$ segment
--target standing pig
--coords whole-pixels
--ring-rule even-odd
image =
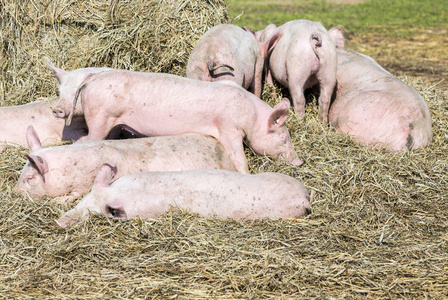
[[[122,177],[111,183],[117,171],[115,167],[104,163],[98,172],[91,192],[82,199],[76,207],[66,213],[55,222],[62,227],[66,227],[77,224],[88,217],[90,212],[126,220],[140,217],[145,219],[158,217],[173,207],[199,214],[204,217],[231,218],[237,220],[248,220],[266,218],[291,218],[302,217],[310,212],[310,198],[304,185],[292,177],[278,173],[264,173],[256,175],[250,175],[224,170],[193,170],[177,172],[159,172],[137,173]]]
[[[16,187],[20,192],[25,193],[35,199],[47,196],[54,197],[59,197],[59,201],[72,201],[77,197],[88,192],[94,180],[95,173],[104,162],[113,161],[117,164],[119,171],[117,177],[136,172],[149,171],[174,171],[194,169],[222,169],[235,170],[233,163],[217,140],[209,136],[197,134],[189,134],[167,137],[156,137],[126,140],[102,141],[83,141],[68,145],[46,148],[42,149],[39,140],[31,126],[27,133],[28,144],[32,152],[26,155],[28,162],[24,167]]]
[[[98,68],[93,67],[83,68],[76,69],[71,71],[67,71],[59,68],[57,68],[50,64],[47,65],[52,71],[59,83],[59,95],[60,99],[55,105],[53,112],[54,115],[59,118],[63,118],[66,117],[66,112],[69,112],[73,103],[73,100],[78,89],[82,82],[88,77],[93,74],[101,73],[101,72],[112,70],[114,69],[104,67]],[[75,109],[73,117],[82,118],[83,116],[81,107]]]
[[[250,147],[258,154],[284,158],[296,165],[302,164],[293,147],[285,122],[289,112],[289,102],[286,98],[273,109],[259,98],[240,87],[227,84],[219,84],[191,79],[168,74],[136,72],[121,70],[115,70],[90,76],[81,86],[79,92],[85,117],[89,130],[88,139],[104,139],[111,128],[118,124],[124,124],[147,136],[174,135],[191,132],[211,135],[220,141],[234,163],[237,170],[244,173],[248,173],[247,160],[244,153],[243,139],[246,139]],[[72,110],[76,107],[77,98],[75,98]],[[72,111],[67,120],[70,125]]]
[[[272,84],[272,80],[271,76],[282,85],[288,88],[290,92],[296,114],[300,118],[304,117],[305,107],[305,98],[304,93],[305,89],[309,88],[318,83],[320,87],[320,95],[318,101],[319,111],[318,115],[321,122],[328,123],[328,112],[332,94],[336,83],[337,62],[337,58],[334,44],[326,29],[318,22],[314,22],[306,20],[295,20],[286,23],[279,28],[283,30],[283,36],[272,51],[269,60],[269,69],[266,80]],[[258,36],[262,43],[278,30],[275,25],[271,24]]]
[[[263,43],[259,43],[249,29],[243,29],[235,25],[229,24],[222,24],[214,27],[209,30],[202,36],[193,50],[189,58],[186,71],[187,77],[199,80],[211,81],[224,80],[232,80],[253,93],[258,97],[261,97],[262,83],[262,75],[264,62],[269,53],[273,48],[282,34],[281,29],[275,32]]]
[[[330,33],[337,46],[338,62],[336,97],[330,109],[329,118],[330,124],[339,131],[347,134],[359,140],[362,144],[393,151],[412,149],[429,145],[432,139],[430,112],[423,98],[412,88],[385,70],[371,58],[351,50],[344,48],[344,38],[340,28],[331,28]]]
[[[0,153],[7,144],[16,144],[27,148],[26,133],[28,125],[33,126],[42,140],[42,145],[47,146],[64,140],[65,141],[77,140],[87,135],[87,126],[84,120],[77,120],[71,123],[70,126],[66,126],[64,120],[55,117],[52,113],[52,106],[57,101],[49,101],[41,100],[22,105],[1,107],[0,110]]]

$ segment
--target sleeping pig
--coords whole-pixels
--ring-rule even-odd
[[[414,89],[395,77],[384,69],[370,57],[351,50],[344,47],[344,38],[340,28],[332,28],[329,32],[335,42],[338,56],[337,87],[335,100],[330,109],[329,118],[330,124],[339,131],[347,134],[359,140],[362,144],[393,151],[412,149],[429,145],[432,139],[432,134],[430,113],[426,103],[419,93]]]
[[[87,140],[68,145],[46,148],[42,148],[39,139],[31,126],[27,132],[27,140],[32,153],[26,154],[28,160],[22,171],[16,187],[20,192],[25,193],[35,199],[41,198],[46,196],[57,197],[59,201],[72,201],[77,197],[88,192],[93,182],[96,171],[104,162],[114,161],[119,169],[117,178],[129,173],[147,171],[173,171],[193,169],[222,169],[235,170],[234,165],[225,151],[216,139],[209,136],[197,134],[188,134],[176,136],[143,138],[137,139],[101,141]]]
[[[200,39],[193,50],[189,58],[186,70],[187,77],[195,79],[208,81],[229,80],[236,82],[241,86],[255,94],[257,97],[261,97],[262,83],[262,73],[265,59],[275,45],[282,34],[281,29],[277,30],[263,43],[259,43],[250,29],[244,29],[235,25],[229,24],[221,24],[210,28]]]
[[[111,183],[118,171],[116,167],[105,163],[99,170],[91,192],[81,199],[79,204],[56,221],[59,226],[65,227],[77,224],[87,218],[90,213],[102,214],[123,220],[138,218],[146,219],[159,217],[173,207],[199,214],[204,217],[229,218],[237,220],[248,220],[266,218],[295,218],[304,216],[310,212],[310,198],[306,189],[301,182],[292,177],[278,173],[265,173],[254,175],[243,174],[226,170],[194,170],[175,172],[146,172],[127,175],[116,180]]]
[[[68,126],[65,125],[65,121],[54,116],[52,112],[52,107],[58,100],[47,101],[45,100],[41,100],[22,105],[0,107],[0,153],[7,144],[14,144],[27,147],[26,134],[28,126],[32,125],[36,130],[42,141],[42,146],[48,146],[63,141],[75,141],[87,135],[87,126],[84,120],[75,120]]]

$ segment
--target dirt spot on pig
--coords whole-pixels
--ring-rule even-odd
[[[410,135],[412,134],[409,134],[406,140],[407,140],[406,146],[408,149],[412,149],[411,148],[414,143],[414,138]]]
[[[216,156],[218,159],[218,161],[222,161],[223,157],[223,153],[224,155],[222,148],[221,149],[220,145],[217,144],[215,147],[215,152]]]

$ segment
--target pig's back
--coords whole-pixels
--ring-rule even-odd
[[[181,172],[161,172],[133,174],[116,181],[110,186],[124,194],[141,194],[143,198],[155,204],[168,206],[172,205],[205,216],[217,216],[222,218],[247,219],[270,217],[294,217],[306,214],[309,210],[309,196],[305,187],[297,180],[289,176],[277,173],[266,173],[255,175],[250,175],[224,170],[193,170]]]

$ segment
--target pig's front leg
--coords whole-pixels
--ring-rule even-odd
[[[272,76],[272,72],[271,72],[269,67],[267,67],[265,73],[266,71],[265,76],[265,80],[268,84],[273,85],[274,85],[274,81]]]
[[[251,89],[253,89],[253,93],[259,98],[261,98],[262,88],[262,83],[263,65],[264,61],[259,61],[261,60],[257,61],[254,72],[254,79],[251,85]]]
[[[243,143],[243,139],[241,136],[235,137],[233,134],[229,137],[221,137],[220,141],[222,145],[229,155],[233,162],[237,171],[244,174],[249,174],[248,164],[247,163],[247,159],[245,156]]]
[[[82,140],[86,139],[91,140],[104,140],[107,136],[111,130],[116,125],[116,119],[109,116],[108,118],[102,118],[98,116],[94,116],[88,119],[86,117],[86,121],[88,128],[89,132],[88,135],[80,139]]]
[[[56,197],[54,198],[57,202],[62,203],[71,203],[77,198],[81,196],[81,194],[75,191],[72,191],[71,193],[61,196]]]

